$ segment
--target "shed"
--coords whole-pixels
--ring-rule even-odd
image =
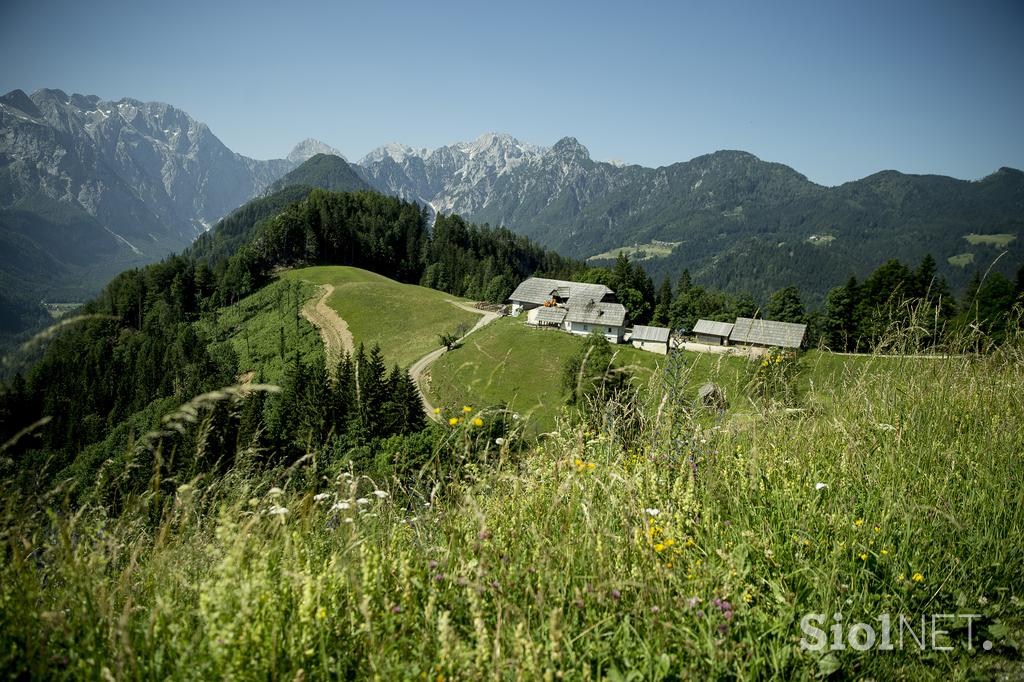
[[[762,347],[771,347],[796,349],[802,347],[806,331],[806,325],[802,324],[747,318],[737,318],[729,338],[730,342]]]
[[[557,327],[562,325],[567,313],[566,309],[561,307],[540,307],[530,313],[536,312],[534,324],[538,326],[553,326]]]
[[[734,325],[731,323],[699,319],[694,326],[693,331],[696,338],[697,342],[709,345],[729,345],[730,338]]]
[[[640,349],[661,354],[667,354],[669,349],[669,343],[671,332],[668,328],[651,326],[635,325],[632,331],[632,334],[630,339],[633,346]]]

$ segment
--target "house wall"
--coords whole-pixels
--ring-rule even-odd
[[[510,313],[513,317],[519,316],[522,312],[531,310],[539,307],[537,304],[519,301],[512,301]]]
[[[667,344],[668,343],[651,341],[640,341],[636,340],[632,341],[632,345],[636,348],[643,350],[660,354],[667,354],[668,349]]]
[[[695,335],[697,342],[709,345],[728,345],[728,340],[724,337],[716,335],[703,334],[699,333]]]
[[[604,325],[577,323],[579,322],[566,322],[564,327],[566,331],[578,335],[588,335],[595,331],[602,333],[609,342],[616,344],[623,342],[624,330],[622,327],[611,327]]]

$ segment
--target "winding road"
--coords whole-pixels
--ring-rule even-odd
[[[345,352],[352,353],[354,349],[354,340],[346,322],[326,302],[335,289],[331,284],[325,284],[320,287],[321,294],[319,298],[309,300],[303,307],[301,311],[302,316],[319,330],[324,343],[328,366],[333,369]],[[408,370],[415,384],[421,400],[425,414],[432,420],[439,421],[440,417],[434,413],[434,408],[427,396],[429,381],[428,370],[431,364],[445,353],[446,349],[442,346],[428,353],[414,362]],[[461,309],[481,315],[476,324],[456,343],[460,343],[470,335],[499,317],[497,312],[480,310],[470,304],[447,300],[446,302]]]
[[[319,330],[324,343],[326,356],[328,361],[327,366],[333,372],[338,363],[345,352],[354,353],[354,340],[346,322],[326,303],[334,291],[334,287],[328,283],[320,286],[321,296],[306,302],[301,311],[303,317]]]

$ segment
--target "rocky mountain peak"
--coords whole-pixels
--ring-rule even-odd
[[[549,152],[550,155],[565,158],[567,157],[577,159],[590,159],[589,150],[574,137],[568,136],[560,139],[552,146]]]
[[[347,158],[337,149],[319,140],[311,138],[307,138],[297,144],[286,157],[288,161],[296,164],[300,164],[310,159],[318,154],[325,154],[339,157],[347,161]]]

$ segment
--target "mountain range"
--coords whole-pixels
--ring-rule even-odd
[[[1024,260],[1024,173],[1006,167],[977,182],[885,171],[836,187],[820,186],[786,165],[764,161],[743,151],[720,151],[660,168],[593,160],[585,145],[568,136],[547,147],[522,142],[507,134],[488,133],[474,140],[430,149],[391,144],[379,147],[354,164],[346,163],[341,152],[318,140],[303,140],[283,159],[255,160],[230,151],[204,124],[168,104],[124,99],[114,102],[52,89],[27,94],[17,89],[0,98],[0,334],[22,327],[39,314],[39,301],[83,300],[119,270],[182,250],[217,221],[248,200],[291,184],[353,189],[367,188],[419,202],[437,213],[459,213],[471,221],[505,226],[569,256],[604,264],[623,249],[640,259],[653,276],[677,276],[686,267],[698,282],[765,298],[773,289],[797,284],[812,305],[820,303],[827,289],[853,275],[864,276],[889,257],[913,263],[930,252],[954,288],[962,288],[972,274],[996,261],[996,268],[1010,275]]]
[[[888,258],[899,258],[914,264],[929,252],[940,262],[940,272],[957,288],[964,286],[976,268],[986,269],[1005,248],[1010,252],[995,265],[1009,275],[1024,262],[1024,173],[1006,167],[979,181],[885,171],[835,187],[820,186],[786,165],[768,162],[742,151],[720,151],[660,168],[596,161],[576,138],[565,137],[548,148],[525,144],[507,135],[487,134],[474,141],[428,150],[392,144],[374,150],[359,162],[363,174],[378,190],[427,204],[437,211],[460,213],[472,221],[506,226],[564,254],[602,264],[623,247],[642,259],[653,276],[677,275],[686,267],[699,282],[731,290],[747,290],[762,298],[775,289],[794,284],[803,290],[812,304],[821,302],[827,289],[851,275],[864,276]]]

